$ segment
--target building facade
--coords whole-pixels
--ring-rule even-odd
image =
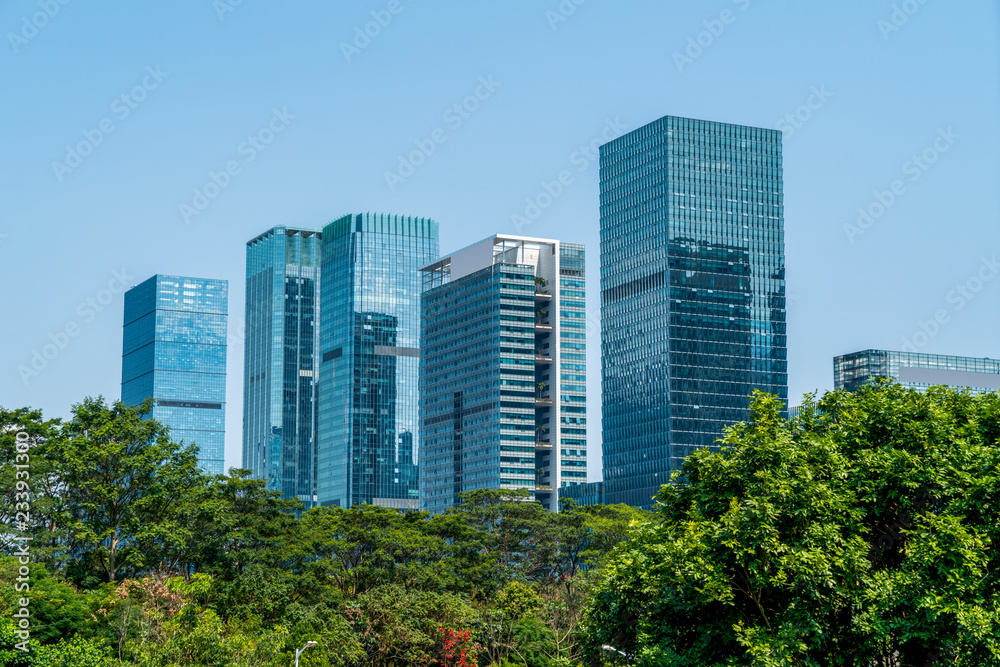
[[[315,399],[318,376],[321,232],[314,230],[277,226],[247,242],[243,426],[243,467],[251,469],[256,477],[268,480],[269,489],[281,491],[284,497],[297,499],[308,509],[316,500],[316,420]]]
[[[559,488],[586,482],[586,332],[584,246],[549,240],[498,234],[427,265],[423,270],[422,323],[422,353],[420,371],[420,492],[421,508],[436,513],[460,503],[460,493],[478,489],[527,489],[534,500],[557,512]]]
[[[923,390],[933,385],[946,385],[958,388],[967,388],[976,393],[990,392],[1000,390],[1000,360],[993,359],[879,350],[866,350],[834,357],[834,388],[854,391],[871,379],[879,377],[889,377],[906,387]]]
[[[560,508],[565,507],[566,500],[571,500],[578,504],[583,506],[590,505],[601,505],[605,504],[603,485],[603,481],[597,481],[562,487],[559,491]]]
[[[225,401],[228,281],[176,276],[155,275],[125,292],[124,303],[122,377],[122,402],[134,406],[151,397],[154,402],[151,417],[168,426],[172,440],[197,445],[199,462],[205,471],[214,474],[224,474]]]
[[[403,508],[418,507],[418,376],[420,348],[420,268],[438,256],[438,226],[434,220],[381,214],[345,215],[326,226],[322,232],[319,385],[318,389],[317,494],[319,505],[347,507],[361,503]]]
[[[603,145],[600,150],[602,381],[604,495],[607,502],[649,507],[655,494],[695,449],[715,446],[724,426],[746,418],[751,391],[758,389],[787,398],[781,132],[773,130],[667,116]]]

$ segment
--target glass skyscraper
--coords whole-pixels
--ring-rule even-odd
[[[971,389],[975,394],[1000,390],[1000,360],[992,359],[880,350],[864,350],[834,358],[834,376],[835,388],[854,391],[870,379],[878,377],[892,378],[904,386],[922,390],[934,385],[944,385]]]
[[[277,226],[247,242],[243,434],[243,467],[251,469],[256,477],[268,480],[268,487],[309,507],[315,502],[315,431],[316,421],[315,398],[319,352],[319,327],[321,235],[320,231]]]
[[[319,505],[347,507],[360,503],[415,509],[418,504],[418,377],[420,349],[420,268],[438,256],[438,225],[430,219],[378,214],[359,214],[343,216],[327,225],[322,232],[320,346],[318,409],[317,492]]]
[[[565,508],[565,501],[572,499],[579,505],[601,505],[605,504],[603,485],[603,481],[598,481],[567,486],[560,488],[559,491],[560,509]]]
[[[607,502],[649,507],[657,490],[696,448],[711,447],[722,435],[722,427],[748,417],[749,396],[755,388],[787,398],[781,132],[773,130],[667,116],[603,145],[600,150],[603,430],[604,495]]]
[[[122,376],[122,401],[130,406],[141,403],[147,398],[154,398],[154,407],[150,416],[169,427],[171,439],[199,446],[199,462],[207,473],[222,474],[224,470],[225,399],[228,281],[161,275],[154,276],[125,292],[124,310]]]
[[[458,504],[461,492],[479,489],[528,489],[533,499],[556,512],[559,488],[586,482],[586,334],[584,246],[556,241],[498,234],[428,265],[423,270],[421,388],[420,508],[436,513]]]

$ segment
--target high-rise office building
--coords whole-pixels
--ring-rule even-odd
[[[315,502],[315,434],[316,420],[315,399],[319,353],[319,316],[321,233],[315,230],[277,226],[247,242],[243,427],[243,467],[251,469],[256,477],[268,480],[268,487],[309,507]]]
[[[967,388],[976,393],[990,392],[1000,390],[1000,360],[993,359],[892,351],[871,349],[834,357],[834,376],[835,388],[854,391],[870,379],[878,377],[888,377],[909,388],[925,389],[933,385],[946,385],[959,388]]]
[[[325,227],[322,234],[320,344],[321,353],[318,400],[317,493],[319,505],[348,507],[362,502],[400,508],[418,507],[418,376],[420,349],[420,268],[438,256],[438,225],[429,219],[379,214],[360,214],[341,217]]]
[[[592,505],[601,505],[605,504],[604,496],[603,481],[583,483],[559,488],[559,494],[560,508],[565,507],[565,501],[571,500],[578,504],[583,506]]]
[[[200,465],[209,473],[220,474],[224,472],[225,397],[228,281],[161,275],[155,275],[124,293],[124,310],[122,376],[122,401],[130,406],[141,403],[147,398],[155,399],[151,417],[169,427],[172,440],[198,445]]]
[[[604,496],[607,502],[649,507],[654,495],[695,449],[713,446],[724,426],[746,418],[751,390],[760,389],[787,399],[781,132],[774,130],[666,116],[600,147],[600,175]]]
[[[425,266],[422,311],[420,490],[421,508],[436,513],[458,504],[462,492],[480,489],[526,489],[549,510],[557,511],[559,487],[586,482],[586,332],[584,246],[550,240],[498,234]]]

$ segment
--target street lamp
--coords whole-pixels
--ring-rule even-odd
[[[609,645],[602,645],[602,650],[609,652],[613,652],[618,654],[628,659],[632,659],[632,656],[614,647]]]
[[[317,642],[313,641],[307,641],[302,649],[297,649],[295,655],[295,667],[299,667],[299,657],[302,652],[311,647],[317,645]]]

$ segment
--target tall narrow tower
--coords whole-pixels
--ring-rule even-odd
[[[434,259],[438,252],[438,225],[429,219],[379,214],[345,215],[324,227],[322,242],[321,354],[318,405],[317,492],[319,505],[347,507],[360,503],[415,509],[418,503],[417,454],[419,449],[418,402],[420,267]]]
[[[316,421],[315,398],[318,367],[321,233],[317,230],[277,226],[247,242],[243,426],[243,467],[251,469],[256,477],[268,480],[269,489],[281,491],[284,497],[297,499],[307,508],[315,503],[315,429]]]

